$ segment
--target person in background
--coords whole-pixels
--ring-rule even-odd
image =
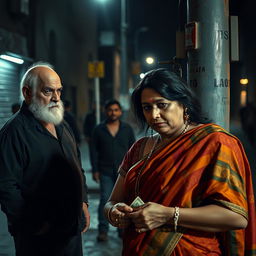
[[[77,122],[74,116],[71,111],[71,105],[70,101],[66,100],[63,101],[64,105],[64,120],[68,123],[74,134],[76,141],[78,145],[81,143],[81,139],[79,130],[77,124]]]
[[[60,78],[51,65],[43,62],[39,62],[28,68],[21,81],[21,86],[24,99],[20,111],[5,124],[0,131],[0,201],[1,207],[8,219],[9,230],[14,238],[16,252],[16,256],[83,256],[82,247],[81,232],[85,232],[89,228],[90,218],[87,206],[87,190],[85,178],[81,165],[79,150],[72,131],[63,118],[64,110],[61,98],[62,84]]]
[[[98,228],[99,233],[97,239],[99,241],[106,241],[108,238],[107,234],[109,226],[104,214],[104,206],[111,192],[117,177],[117,171],[122,159],[127,151],[135,141],[134,133],[130,125],[120,120],[122,113],[121,104],[116,100],[110,100],[106,102],[105,107],[106,120],[95,127],[92,134],[91,153],[91,160],[93,180],[100,184],[100,201],[98,211],[98,219],[99,223]],[[119,229],[120,234],[121,236],[121,232]]]
[[[238,256],[255,255],[256,242],[255,215],[255,207],[250,168],[248,161],[241,143],[237,138],[218,125],[213,123],[202,114],[201,107],[193,92],[177,74],[164,69],[156,69],[147,73],[132,93],[132,102],[135,114],[142,127],[148,126],[157,134],[139,139],[130,149],[124,158],[119,170],[119,175],[109,200],[105,206],[105,215],[113,226],[124,228],[123,241],[123,256],[138,255],[173,255],[177,256],[192,255],[234,255]]]
[[[255,148],[256,148],[256,110],[255,106],[251,103],[248,103],[248,104],[240,109],[240,119],[243,131],[244,131],[251,145]]]
[[[95,103],[93,103],[92,106],[92,111],[88,112],[85,117],[83,125],[83,130],[85,138],[89,146],[92,136],[93,129],[94,129],[96,125],[96,116]]]
[[[240,139],[239,140],[242,142],[244,148],[251,167],[252,178],[254,190],[254,196],[256,199],[256,157],[255,159],[256,151],[256,139],[255,135],[256,131],[256,110],[255,106],[251,103],[248,103],[247,105],[240,108],[240,123],[239,123],[232,121],[230,127],[230,132]]]
[[[20,107],[20,103],[14,103],[13,105],[12,103],[11,109],[13,114],[14,114],[19,111]]]

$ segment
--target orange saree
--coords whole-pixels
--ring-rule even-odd
[[[144,202],[155,202],[166,206],[193,207],[210,204],[218,204],[242,215],[249,220],[247,229],[218,233],[197,231],[178,227],[178,232],[174,232],[172,226],[165,226],[140,234],[135,231],[133,225],[124,231],[123,250],[123,256],[139,255],[150,256],[169,256],[206,255],[210,256],[221,255],[239,256],[246,255],[256,255],[256,241],[255,208],[250,169],[248,162],[241,144],[237,139],[215,124],[206,124],[189,131],[183,135],[164,145],[155,149],[141,173],[139,195]],[[135,199],[135,184],[138,171],[142,168],[147,155],[138,160],[138,149],[143,143],[144,138],[137,142],[126,155],[120,168],[120,174],[125,176],[125,201],[128,205]]]

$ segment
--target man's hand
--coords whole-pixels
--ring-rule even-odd
[[[86,224],[83,230],[82,229],[82,233],[86,232],[88,229],[90,225],[90,214],[88,210],[88,207],[86,203],[83,203],[83,211],[85,216]]]
[[[100,179],[100,173],[98,172],[93,172],[92,175],[93,180],[98,183],[99,183]]]

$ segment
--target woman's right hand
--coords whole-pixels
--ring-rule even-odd
[[[127,214],[133,212],[133,208],[124,203],[120,203],[122,202],[116,204],[110,209],[109,216],[110,220],[116,227],[120,228],[124,228],[128,227],[131,223],[130,217],[129,219],[127,216]]]

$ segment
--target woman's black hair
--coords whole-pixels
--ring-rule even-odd
[[[207,117],[203,115],[201,109],[201,105],[194,93],[184,80],[179,76],[175,73],[162,68],[149,71],[134,90],[131,97],[133,110],[134,114],[142,128],[146,128],[147,123],[143,113],[141,102],[141,96],[142,92],[145,88],[149,88],[154,90],[158,93],[163,97],[167,99],[172,101],[176,101],[183,105],[184,108],[187,108],[187,113],[189,116],[189,122],[198,124],[201,123],[209,123],[211,122]]]

